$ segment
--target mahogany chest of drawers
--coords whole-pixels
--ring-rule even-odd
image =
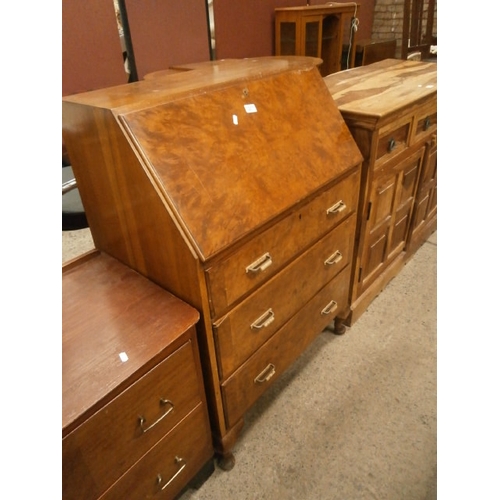
[[[349,325],[358,318],[375,297],[400,270],[406,261],[437,227],[437,67],[435,63],[388,59],[383,61],[325,77],[325,81],[364,158],[361,181],[360,206],[358,213],[358,235],[350,296],[351,310],[345,321]]]
[[[95,251],[63,267],[62,409],[62,458],[63,496],[64,500],[174,498],[194,479],[213,470],[213,450],[195,329],[199,314],[196,310],[109,256]]]
[[[63,133],[96,246],[138,271],[201,311],[198,332],[215,448],[223,468],[230,469],[234,463],[232,448],[243,425],[244,413],[320,332],[348,307],[348,302],[362,157],[318,70],[316,59],[301,57],[273,57],[194,65],[193,69],[147,79],[141,82],[64,98],[63,105]]]

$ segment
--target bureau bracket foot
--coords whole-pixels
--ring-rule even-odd
[[[327,325],[326,329],[332,332],[336,335],[343,335],[347,331],[347,327],[346,326],[341,318],[336,317],[332,326],[332,322],[328,325]]]
[[[217,464],[221,469],[225,471],[229,471],[232,470],[235,464],[235,458],[233,454],[234,453],[229,452],[229,453],[217,457]]]
[[[224,436],[214,438],[214,446],[216,454],[217,464],[223,471],[230,471],[235,466],[235,458],[232,452],[233,447],[244,425],[244,421],[242,417],[233,427],[228,430]]]

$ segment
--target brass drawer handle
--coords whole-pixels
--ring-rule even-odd
[[[326,210],[327,215],[334,213],[339,213],[346,209],[347,207],[347,205],[341,200],[339,201],[329,208]]]
[[[251,324],[251,329],[260,329],[266,327],[273,322],[275,318],[273,310],[271,308],[267,310],[267,311]]]
[[[324,261],[324,265],[326,266],[328,265],[332,265],[336,264],[342,260],[343,256],[341,252],[337,250],[334,254],[332,254],[329,258]]]
[[[160,491],[162,491],[168,487],[182,471],[186,466],[187,465],[183,458],[176,456],[175,459],[175,463],[178,464],[184,462],[183,464],[177,472],[172,476],[168,482],[167,482],[162,486],[163,479],[160,473],[157,476],[157,483],[159,487],[160,485]]]
[[[394,138],[391,138],[388,143],[388,152],[390,152],[394,150],[397,144]]]
[[[321,312],[321,314],[327,315],[331,313],[337,309],[338,305],[334,300],[331,300],[325,307]]]
[[[265,254],[255,261],[248,266],[246,268],[246,273],[255,273],[263,271],[269,267],[272,263],[272,259],[269,253],[265,253]]]
[[[271,363],[254,379],[254,383],[258,383],[261,384],[266,382],[270,380],[275,374],[275,367],[276,366]]]
[[[150,425],[146,427],[144,425],[146,421],[145,417],[139,415],[139,424],[143,433],[147,432],[163,419],[170,413],[174,410],[174,404],[169,400],[161,398],[160,401],[160,405],[165,406],[166,410],[157,420]]]

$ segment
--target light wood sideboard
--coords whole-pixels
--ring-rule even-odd
[[[388,59],[383,61],[337,74],[330,75],[324,78],[330,92],[364,157],[362,172],[356,248],[350,299],[351,311],[344,319],[348,325],[357,320],[370,303],[399,271],[407,260],[437,228],[437,67],[436,63]]]
[[[170,72],[135,83],[67,97],[63,100],[63,134],[96,246],[165,288],[201,312],[198,333],[214,443],[221,467],[228,470],[235,464],[232,449],[243,426],[245,412],[326,326],[335,324],[335,318],[349,310],[348,300],[355,235],[362,157],[317,68],[317,59],[302,57],[269,57],[200,65],[188,71]],[[343,324],[336,322],[337,333],[342,333]]]
[[[94,251],[62,267],[62,316],[63,322],[62,345],[62,497],[66,500],[127,500],[151,498],[174,499],[190,484],[198,485],[214,471],[213,449],[195,327],[200,315],[195,309],[106,254]]]
[[[354,2],[330,2],[325,4],[275,8],[275,55],[280,56],[293,55],[314,57],[323,59],[319,69],[323,76],[340,71],[344,69],[342,61],[343,51],[343,45],[350,46],[345,63],[345,67],[353,68],[355,60],[356,31],[353,27],[353,22],[356,24],[360,6]]]

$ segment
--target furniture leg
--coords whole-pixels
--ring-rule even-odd
[[[223,471],[231,471],[235,464],[235,458],[232,452],[232,449],[244,425],[243,417],[230,429],[226,435],[220,438],[216,439],[215,448],[217,464]]]

